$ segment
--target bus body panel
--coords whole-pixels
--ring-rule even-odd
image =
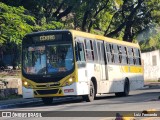
[[[78,82],[76,83],[77,89],[77,95],[85,95],[89,94],[89,82],[85,81],[87,82],[81,81],[83,82]]]
[[[121,66],[119,65],[107,65],[108,70],[109,82],[109,89],[110,87],[109,93],[116,92],[122,92],[124,87],[124,83],[123,72],[121,70]]]
[[[45,94],[41,95],[42,94],[34,95],[34,91],[37,92],[38,90],[42,90],[40,89],[35,89],[33,90],[32,88],[28,88],[22,87],[23,93],[23,98],[29,98],[40,97],[44,97],[59,96],[69,96],[84,95],[89,94],[89,82],[85,81],[87,82],[82,81],[80,82],[76,82],[68,86],[65,86],[61,88],[62,90],[62,94],[57,94],[59,93],[55,94],[49,94],[46,92]],[[50,89],[53,90],[55,89]]]
[[[34,98],[34,92],[32,88],[29,89],[22,86],[23,98]]]
[[[100,64],[99,68],[100,68],[99,73],[100,73],[100,79],[99,79],[99,82],[100,84],[99,84],[99,90],[98,93],[108,93],[109,92],[109,87],[108,86],[110,85],[108,84],[108,79],[107,80],[108,76],[107,75],[109,74],[107,74],[106,65],[103,64]],[[106,76],[107,76],[107,77]]]

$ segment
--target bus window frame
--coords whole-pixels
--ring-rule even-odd
[[[98,60],[97,58],[98,62],[98,63],[102,64],[106,64],[106,55],[105,46],[105,42],[102,40],[98,40],[94,42],[96,42],[97,50],[97,54],[98,52],[97,56]]]
[[[90,62],[94,62],[95,54],[94,53],[93,42],[94,40],[88,38],[84,38],[84,45],[85,53],[86,61]],[[89,45],[89,46],[88,47],[88,45]]]
[[[113,64],[114,63],[112,59],[113,59],[112,48],[112,44],[108,42],[105,42],[105,49],[106,53],[105,51],[107,64]]]
[[[134,61],[133,50],[132,51],[133,47],[127,47],[128,53],[128,59],[129,63],[127,64],[132,65],[134,65]]]
[[[96,62],[98,62],[99,58],[98,58],[97,45],[96,40],[93,40],[92,42],[93,48],[94,60]]]
[[[84,39],[81,37],[76,37],[75,42],[75,46],[76,50],[75,48],[76,56],[76,61],[83,62],[87,61],[86,60],[85,49],[84,43]],[[77,43],[78,43],[82,44],[82,48],[83,52],[84,60],[81,59],[81,55],[78,48],[77,47]],[[77,58],[79,55],[80,59],[81,60],[77,60]],[[78,56],[77,56],[77,52],[78,52]]]
[[[128,64],[128,59],[127,50],[126,46],[121,45],[121,50],[122,56],[122,60],[121,64],[124,65]]]
[[[139,48],[136,48],[134,49],[135,53],[135,64],[137,65],[141,65],[141,57]],[[138,59],[138,64],[137,62]]]

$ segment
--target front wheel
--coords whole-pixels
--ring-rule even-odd
[[[95,90],[93,82],[91,80],[90,85],[90,91],[88,95],[86,95],[82,96],[84,101],[88,102],[92,102],[94,100],[95,96]]]
[[[53,97],[46,97],[42,98],[42,100],[45,105],[49,105],[52,104],[53,100]]]

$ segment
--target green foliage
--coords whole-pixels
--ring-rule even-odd
[[[40,25],[36,25],[33,29],[33,31],[39,31],[50,30],[59,29],[63,29],[64,25],[62,23],[54,21],[49,22],[48,25],[44,20],[43,23],[40,27]]]
[[[115,5],[118,10],[123,4],[123,0],[115,0]]]
[[[0,7],[1,11],[0,16],[1,23],[0,24],[1,28],[0,41],[1,44],[7,41],[17,43],[15,44],[20,44],[22,39],[25,34],[31,32],[32,30],[32,24],[36,23],[35,22],[35,18],[31,16],[26,14],[27,11],[22,7],[14,7],[8,6],[3,3],[0,3]],[[31,24],[28,24],[29,23]]]
[[[102,32],[103,30],[102,36],[104,33],[104,32],[109,25],[110,23],[110,21],[113,15],[109,12],[107,12],[104,10],[101,12],[100,13],[97,17],[97,20],[96,20],[94,28],[99,28]]]
[[[160,49],[160,33],[155,33],[153,34],[152,32],[152,34],[149,38],[144,41],[142,41],[140,42],[140,46],[143,52],[144,51],[150,51],[158,49]],[[159,31],[158,29],[157,32]]]
[[[159,13],[160,5],[160,0],[97,0],[60,0],[56,1],[50,0],[15,0],[17,1],[1,0],[4,2],[0,4],[0,8],[3,10],[0,14],[0,21],[1,29],[0,40],[0,44],[10,41],[20,45],[22,39],[25,34],[34,31],[38,31],[54,29],[61,29],[65,28],[70,29],[76,29],[97,34],[103,35],[131,42],[136,40],[140,41],[141,47],[143,50],[152,49],[159,49],[159,39],[158,34],[154,32],[156,28],[160,25],[160,11]],[[3,3],[7,3],[7,5],[3,4]],[[12,7],[14,6],[20,6],[18,7]]]

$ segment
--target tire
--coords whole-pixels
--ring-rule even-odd
[[[122,96],[128,96],[129,94],[130,88],[129,84],[129,80],[125,80],[124,91],[123,93],[122,91]]]
[[[118,97],[128,96],[129,94],[130,88],[129,81],[130,80],[126,79],[124,85],[124,92],[119,92],[114,94]]]
[[[42,100],[45,105],[49,105],[52,104],[53,100],[53,97],[46,97],[42,98]]]
[[[95,95],[95,90],[93,82],[91,80],[90,84],[90,88],[89,93],[90,94],[82,96],[84,101],[89,102],[90,102],[94,101]]]

